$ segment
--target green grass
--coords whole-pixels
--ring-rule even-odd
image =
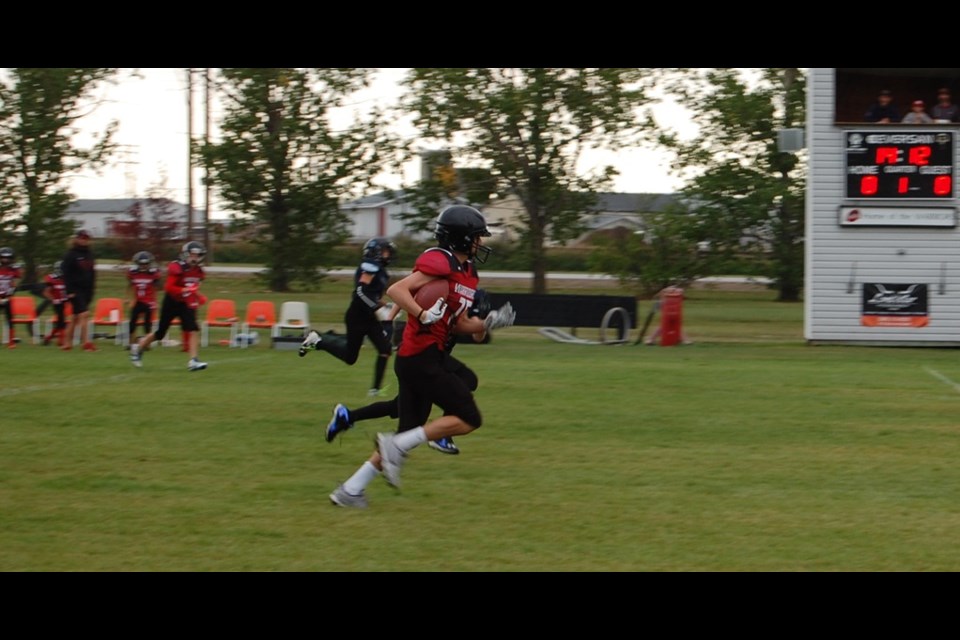
[[[331,445],[321,435],[333,404],[363,405],[372,374],[372,347],[351,368],[320,352],[301,359],[293,350],[206,348],[208,371],[188,373],[184,354],[170,347],[148,351],[142,371],[131,367],[125,351],[102,339],[96,354],[29,345],[0,353],[5,373],[0,399],[0,571],[330,571],[415,572],[960,571],[960,549],[953,543],[960,516],[960,443],[956,436],[960,373],[955,350],[804,345],[801,306],[772,303],[772,292],[691,291],[684,308],[685,326],[695,345],[675,347],[559,345],[522,326],[501,330],[491,345],[457,347],[482,380],[477,396],[486,423],[478,432],[457,439],[463,453],[452,458],[422,447],[411,453],[399,493],[378,479],[368,488],[369,510],[335,509],[326,496],[368,456],[375,431],[393,428],[389,420],[362,423]],[[336,327],[342,316],[348,284],[332,283],[319,293],[276,297],[309,300],[316,323]],[[203,287],[207,295],[261,296],[246,279],[216,276]]]

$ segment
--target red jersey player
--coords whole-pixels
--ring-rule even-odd
[[[0,250],[0,309],[5,313],[8,327],[8,348],[12,349],[16,347],[14,334],[13,313],[9,299],[15,294],[18,279],[23,275],[19,266],[13,263],[15,254],[12,248],[3,246]]]

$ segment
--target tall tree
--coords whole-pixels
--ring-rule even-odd
[[[692,203],[695,215],[687,217],[696,227],[695,240],[708,243],[715,259],[753,256],[762,273],[775,281],[779,301],[800,301],[803,281],[804,239],[805,165],[798,154],[779,151],[777,144],[778,130],[804,127],[806,86],[804,73],[798,68],[766,68],[750,70],[727,68],[665,70],[663,86],[691,111],[699,129],[699,136],[687,140],[668,132],[661,135],[660,142],[677,153],[677,169],[689,177],[688,186],[682,191],[686,202]]]
[[[12,68],[6,70],[6,80],[0,79],[0,214],[0,238],[16,247],[24,260],[26,282],[36,282],[38,265],[52,263],[63,254],[66,240],[73,230],[65,215],[71,196],[64,181],[71,173],[81,168],[98,170],[106,163],[113,148],[111,140],[118,124],[112,121],[87,149],[75,146],[73,140],[78,120],[89,113],[96,89],[115,75],[116,70],[108,68]]]
[[[382,170],[394,147],[383,127],[384,119],[374,112],[343,129],[335,131],[330,120],[330,110],[344,105],[346,97],[369,85],[374,71],[367,69],[220,68],[217,87],[224,110],[219,141],[197,144],[197,149],[208,170],[208,181],[235,212],[234,223],[241,227],[255,225],[261,228],[254,241],[266,246],[269,259],[265,275],[271,291],[289,291],[293,282],[315,283],[319,267],[328,262],[331,248],[347,237],[347,217],[339,211],[340,200],[361,185],[370,185],[374,177]]]
[[[647,70],[632,68],[580,69],[572,68],[413,68],[403,83],[407,91],[401,101],[403,108],[414,115],[414,123],[424,137],[448,144],[463,163],[480,163],[490,170],[490,180],[499,195],[515,194],[523,204],[525,216],[521,226],[521,239],[529,255],[533,276],[533,293],[547,292],[545,243],[550,239],[562,242],[577,236],[582,229],[581,221],[595,201],[597,191],[609,185],[616,172],[609,166],[582,176],[578,166],[583,151],[592,148],[616,149],[630,144],[640,127],[634,109],[647,101],[641,82]]]

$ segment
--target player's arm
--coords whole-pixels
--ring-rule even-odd
[[[372,312],[384,305],[371,290],[369,285],[374,282],[375,273],[368,271],[362,271],[353,295]]]
[[[422,309],[414,299],[414,294],[429,281],[437,278],[419,271],[414,271],[409,275],[391,285],[387,290],[386,294],[395,302],[398,307],[407,312],[409,318],[416,318],[423,322],[423,315],[427,310]]]
[[[395,304],[391,304],[390,309],[387,316],[387,321],[392,322],[399,314],[402,310],[400,306],[394,303]]]
[[[164,287],[164,291],[175,299],[186,302],[191,301],[196,294],[199,286],[198,283],[194,282],[184,286],[180,284],[180,277],[183,272],[178,263],[172,263],[169,267]]]
[[[124,302],[125,306],[132,308],[136,304],[137,300],[136,290],[133,283],[128,274],[127,290],[128,298]]]
[[[467,314],[461,314],[458,318],[453,330],[456,333],[460,334],[471,335],[475,342],[483,342],[486,336],[486,329],[484,325],[484,320],[477,316],[470,316]]]

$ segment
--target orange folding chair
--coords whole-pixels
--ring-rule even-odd
[[[89,334],[92,340],[96,327],[106,326],[114,328],[114,343],[117,345],[125,344],[126,340],[125,335],[126,322],[123,316],[123,303],[121,298],[111,297],[106,298],[99,298],[96,303],[93,314],[89,322]]]
[[[235,301],[231,299],[214,299],[208,301],[205,319],[201,323],[201,346],[208,347],[210,327],[225,327],[230,329],[230,338],[228,343],[230,347],[236,346],[236,338],[240,321],[237,313]]]
[[[272,332],[273,328],[277,321],[276,310],[274,303],[270,301],[251,301],[247,306],[244,321],[241,326],[241,332],[249,336],[250,328],[257,328],[268,329]],[[248,340],[241,340],[241,347],[245,349],[248,345]]]
[[[33,344],[39,344],[40,340],[40,325],[36,310],[36,305],[33,297],[29,296],[14,296],[7,299],[10,306],[12,321],[15,331],[15,325],[20,324],[26,324],[31,326]],[[3,337],[2,342],[4,345],[9,344],[13,337],[10,333],[5,317],[0,316],[0,320],[3,326]]]

